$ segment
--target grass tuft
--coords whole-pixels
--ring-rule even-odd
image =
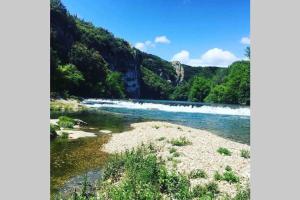
[[[198,178],[206,178],[209,176],[207,174],[204,170],[198,169],[191,171],[190,175],[189,173],[189,178],[195,179]]]
[[[231,152],[226,148],[221,147],[219,148],[218,148],[217,152],[221,154],[221,155],[230,156],[231,156]]]
[[[69,117],[65,116],[60,116],[59,119],[58,124],[60,127],[67,128],[73,128],[75,124],[75,120]]]
[[[181,137],[177,139],[172,139],[170,143],[175,146],[184,146],[192,144],[186,137]]]
[[[241,152],[241,157],[246,158],[246,159],[250,158],[250,151],[248,150],[242,149]]]

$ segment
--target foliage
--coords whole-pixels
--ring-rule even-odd
[[[117,72],[110,72],[107,77],[106,82],[108,90],[108,96],[111,98],[125,98],[125,92],[124,84],[123,82],[121,73]]]
[[[245,159],[250,158],[250,151],[248,150],[242,149],[241,152],[241,157],[245,158],[247,158]]]
[[[248,184],[245,188],[238,188],[238,191],[236,195],[232,200],[250,200],[250,188]]]
[[[245,50],[245,56],[249,59],[250,59],[251,53],[250,47],[248,45]]]
[[[60,120],[57,122],[60,127],[65,128],[73,128],[75,124],[75,123],[74,119],[71,118],[66,116],[60,116],[58,119]]]
[[[225,82],[219,85],[216,85],[212,90],[209,95],[205,98],[205,102],[221,103],[238,104],[244,104],[249,105],[250,103],[250,62],[248,61],[238,61],[229,66],[229,73],[225,80]]]
[[[221,147],[219,148],[218,148],[217,152],[221,154],[221,155],[230,156],[231,156],[231,153],[227,148]]]
[[[196,76],[193,81],[189,92],[188,99],[191,101],[196,101],[203,102],[204,98],[209,94],[211,87],[211,82],[207,79],[204,78],[200,76]]]
[[[190,88],[190,83],[186,82],[182,82],[184,83],[177,85],[174,89],[174,90],[170,96],[170,99],[175,100],[179,100],[183,101],[188,99],[188,95]]]
[[[194,187],[192,193],[194,198],[198,198],[197,197],[204,200],[205,199],[209,199],[209,200],[214,198],[219,192],[218,186],[215,182],[211,182],[203,186],[202,185],[198,185]]]
[[[178,83],[176,72],[171,63],[156,56],[139,51],[124,40],[116,37],[108,31],[69,14],[67,10],[60,0],[51,0],[50,5],[50,19],[51,23],[50,30],[50,88],[52,93],[56,93],[60,96],[67,97],[73,95],[83,97],[106,98],[129,98],[162,99],[201,101],[216,103],[241,104],[250,105],[250,61],[239,61],[232,64],[229,68],[209,67],[193,67],[186,65],[182,65],[184,72],[183,82]],[[250,56],[250,48],[247,47],[246,54]],[[131,87],[136,88],[132,90]]]
[[[214,174],[214,180],[219,181],[223,180],[228,182],[231,183],[238,183],[240,179],[239,178],[232,170],[225,170],[223,174],[224,175],[220,174],[217,170]]]
[[[141,67],[141,73],[142,77],[141,86],[141,90],[144,91],[142,95],[142,98],[151,99],[168,99],[168,98],[172,91],[172,85],[168,82],[150,70],[144,67]]]
[[[60,129],[59,126],[52,124],[50,124],[50,138],[53,139],[57,137],[57,132],[56,131]]]
[[[189,175],[189,177],[193,179],[200,178],[207,178],[208,176],[206,172],[204,170],[200,169],[196,169],[196,170],[191,171]]]
[[[189,145],[192,143],[185,137],[181,137],[177,139],[172,139],[170,143],[175,146],[184,146]]]
[[[225,171],[223,174],[223,180],[224,180],[230,183],[238,183],[239,181],[239,177],[232,171]]]

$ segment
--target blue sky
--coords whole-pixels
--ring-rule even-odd
[[[226,67],[235,60],[244,58],[244,50],[246,46],[250,44],[250,0],[62,0],[62,1],[71,14],[75,14],[79,17],[96,25],[104,28],[110,31],[116,36],[124,39],[134,46],[144,51],[161,57],[167,60],[178,60],[184,63],[196,66],[200,66],[214,65]]]

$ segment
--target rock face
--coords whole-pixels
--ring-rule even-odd
[[[181,83],[184,79],[184,69],[180,62],[178,61],[174,61],[173,60],[172,65],[175,69],[177,77],[175,78],[177,78],[176,81],[177,84]]]
[[[131,69],[129,70],[123,74],[124,84],[125,82],[125,87],[126,91],[130,97],[135,98],[139,98],[140,94],[140,86],[138,76],[139,78],[139,73],[137,69]]]

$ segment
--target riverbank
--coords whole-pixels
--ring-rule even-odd
[[[207,179],[199,178],[191,179],[191,186],[208,183],[212,181],[216,181],[216,173],[223,174],[228,168],[238,176],[239,181],[235,183],[221,179],[217,181],[220,189],[220,192],[225,193],[232,197],[236,195],[238,185],[246,186],[250,179],[250,158],[245,158],[241,156],[241,151],[250,152],[250,146],[245,144],[234,142],[215,135],[206,131],[164,122],[158,122],[149,122],[135,123],[130,126],[134,129],[117,134],[112,134],[110,140],[103,146],[102,150],[110,154],[123,152],[128,149],[136,148],[142,144],[153,144],[158,151],[158,156],[166,161],[166,166],[170,169],[174,169],[179,172],[186,174],[191,174],[192,171],[199,170],[203,170],[207,175]],[[221,154],[220,148],[227,149],[230,155]]]

